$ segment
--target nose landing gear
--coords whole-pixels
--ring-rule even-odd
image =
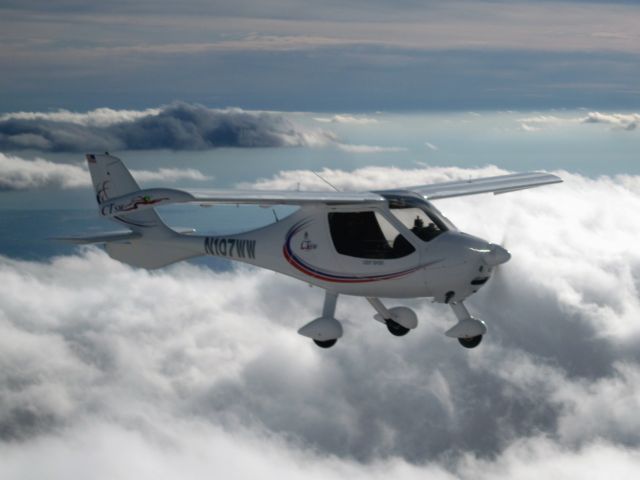
[[[459,322],[444,334],[453,338],[457,338],[460,344],[464,347],[469,349],[477,347],[482,340],[483,335],[487,332],[486,324],[482,321],[471,316],[462,302],[450,303],[450,305]]]

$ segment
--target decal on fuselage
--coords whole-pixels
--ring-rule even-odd
[[[127,213],[138,209],[139,206],[150,206],[169,199],[168,197],[154,198],[149,195],[143,195],[135,198],[124,204],[111,203],[102,205],[100,209],[101,216],[111,216],[117,213]]]
[[[247,258],[250,259],[255,259],[255,251],[256,241],[221,237],[205,237],[204,242],[204,247],[206,254],[217,256],[229,257],[241,259]]]

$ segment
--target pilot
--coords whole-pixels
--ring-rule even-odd
[[[438,235],[439,231],[433,222],[431,222],[425,228],[423,219],[418,215],[414,220],[414,225],[411,231],[424,241],[429,241]]]

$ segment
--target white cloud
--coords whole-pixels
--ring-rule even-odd
[[[522,118],[517,120],[520,124],[520,128],[525,131],[534,131],[547,126],[566,126],[582,124],[593,124],[598,123],[612,125],[614,128],[628,130],[630,131],[635,129],[640,121],[640,114],[636,113],[611,113],[589,112],[585,117],[561,117],[550,115],[541,115]]]
[[[430,142],[425,142],[425,147],[432,151],[437,151],[439,150],[437,146]]]
[[[142,170],[132,170],[132,174],[136,180],[141,182],[162,181],[173,182],[183,180],[190,180],[199,181],[210,180],[212,177],[204,175],[203,173],[196,169],[190,168],[183,169],[169,168],[161,168],[156,171]]]
[[[634,113],[624,114],[618,113],[606,114],[598,112],[591,112],[581,121],[584,123],[603,123],[612,125],[627,130],[634,130],[637,126],[638,122],[640,122],[640,114]]]
[[[468,304],[473,313],[486,320],[491,331],[479,349],[468,352],[441,334],[454,320],[449,308],[422,300],[389,301],[390,305],[407,304],[416,310],[422,324],[407,337],[394,339],[376,322],[364,299],[340,297],[337,316],[345,321],[345,337],[331,350],[323,351],[295,333],[297,327],[319,315],[321,291],[270,272],[245,268],[219,273],[184,263],[155,273],[131,269],[92,249],[46,262],[29,262],[0,257],[0,471],[1,478],[74,478],[91,467],[96,477],[203,478],[213,471],[224,477],[357,478],[607,478],[632,475],[640,466],[640,430],[636,413],[640,396],[639,338],[640,232],[640,178],[631,176],[591,179],[559,171],[566,183],[498,196],[487,195],[438,201],[437,206],[463,230],[496,242],[505,238],[514,258]],[[350,172],[326,170],[321,174],[340,187],[378,188],[501,173],[495,166],[472,170],[449,168],[400,169],[371,167]],[[311,186],[312,172],[282,173],[270,183]]]
[[[331,117],[314,117],[314,120],[324,123],[352,124],[361,125],[375,124],[379,123],[377,119],[365,116],[357,116],[346,114],[337,114]]]
[[[52,187],[66,189],[87,187],[91,186],[90,176],[85,164],[62,164],[39,158],[28,160],[17,156],[0,153],[0,190],[25,190]],[[191,180],[202,181],[212,178],[195,169],[162,168],[156,171],[140,170],[132,170],[132,174],[138,181],[145,182],[158,181],[173,182],[183,180]]]
[[[124,122],[130,122],[144,117],[156,115],[160,113],[161,109],[157,108],[153,108],[139,111],[135,110],[117,110],[109,108],[99,108],[94,110],[82,113],[61,109],[54,112],[13,112],[0,115],[0,121],[16,119],[25,120],[46,120],[58,122],[66,122],[86,126],[103,127]]]
[[[341,190],[350,191],[365,191],[386,188],[393,188],[402,187],[482,176],[498,175],[505,172],[497,167],[491,166],[475,169],[466,169],[454,167],[430,167],[410,169],[405,169],[394,167],[367,166],[350,172],[342,170],[325,168],[321,171],[321,175]],[[243,188],[250,188],[284,190],[288,189],[315,190],[323,190],[328,187],[311,171],[307,170],[286,170],[269,179],[262,179],[250,184],[244,183],[239,185]]]
[[[26,160],[16,156],[0,153],[0,190],[18,190],[48,187],[71,188],[84,187],[90,185],[89,173],[86,169],[77,165],[67,164],[59,164],[39,158],[32,160]]]
[[[400,152],[407,151],[407,148],[403,147],[389,146],[383,146],[350,144],[336,143],[337,148],[343,151],[351,153],[360,153],[364,154],[375,153],[381,153]]]

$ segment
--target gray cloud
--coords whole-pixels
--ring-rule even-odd
[[[238,109],[210,109],[203,106],[177,102],[157,110],[153,109],[139,112],[98,109],[83,115],[64,111],[52,114],[22,112],[0,116],[0,149],[7,150],[33,149],[56,152],[63,151],[83,152],[90,151],[156,149],[195,150],[222,147],[278,147],[323,145],[336,140],[332,133],[321,130],[310,130],[297,126],[280,114],[261,112],[251,112]]]
[[[590,179],[562,172],[565,184],[496,197],[491,195],[441,201],[437,205],[463,230],[497,242],[505,238],[514,258],[469,304],[471,311],[487,321],[491,332],[478,350],[466,351],[441,334],[454,320],[448,308],[420,300],[390,301],[415,308],[422,324],[406,338],[393,338],[375,321],[362,299],[342,297],[336,315],[345,321],[345,336],[334,349],[322,351],[294,333],[297,327],[318,315],[322,292],[269,272],[246,268],[216,273],[186,263],[154,273],[127,268],[95,249],[41,263],[0,257],[0,448],[2,478],[47,472],[49,478],[67,478],[80,465],[92,464],[102,479],[117,476],[123,464],[143,476],[201,478],[215,470],[246,479],[259,472],[267,477],[372,478],[515,478],[526,474],[537,478],[551,471],[598,478],[593,469],[604,462],[608,479],[612,472],[627,473],[639,467],[640,445],[638,410],[640,358],[637,352],[640,272],[639,235],[640,177]],[[427,179],[429,172],[386,170],[370,176],[367,185],[395,178]],[[432,169],[432,178],[463,178],[490,170]]]

